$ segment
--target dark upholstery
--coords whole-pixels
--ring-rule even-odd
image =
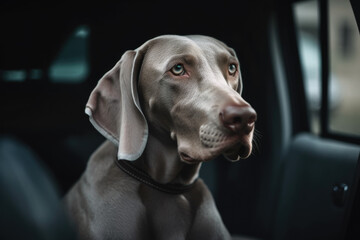
[[[57,193],[56,188],[46,170],[40,163],[36,155],[26,146],[14,139],[2,137],[0,140],[0,224],[0,239],[45,239],[49,240],[56,239],[73,239],[73,233],[61,205],[61,201]]]

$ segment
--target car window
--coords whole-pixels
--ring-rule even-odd
[[[44,80],[54,84],[62,83],[65,84],[77,84],[85,81],[90,71],[89,64],[89,36],[90,30],[88,26],[84,25],[75,28],[66,40],[53,60],[50,64],[49,69],[45,70],[39,68],[25,69],[0,69],[0,77],[2,82],[14,83],[31,82],[35,82],[38,80]]]
[[[360,135],[360,96],[359,92],[360,88],[360,37],[355,18],[349,0],[329,0],[329,26],[330,66],[333,78],[330,82],[330,89],[339,89],[330,93],[330,99],[334,104],[329,106],[329,130],[336,132],[344,132],[344,133]]]
[[[328,0],[329,48],[329,61],[330,65],[328,95],[328,114],[329,118],[327,127],[329,131],[343,134],[360,135],[360,94],[357,93],[360,88],[360,38],[355,19],[349,0]],[[319,4],[317,0],[298,2],[294,4],[294,11],[297,33],[300,57],[303,72],[304,84],[307,100],[310,119],[311,132],[319,134],[321,128],[320,123],[321,95],[321,54],[319,32],[320,25],[319,8]]]

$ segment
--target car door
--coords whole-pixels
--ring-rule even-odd
[[[278,42],[274,44],[281,53],[280,60],[275,64],[282,64],[287,71],[283,77],[283,82],[288,88],[289,94],[283,93],[283,100],[291,103],[282,109],[285,120],[290,119],[290,126],[285,125],[283,129],[283,155],[278,163],[279,177],[273,176],[273,184],[271,190],[277,193],[275,199],[274,222],[271,235],[273,239],[343,239],[349,209],[354,200],[351,192],[356,191],[356,173],[360,150],[359,144],[360,128],[359,119],[357,113],[360,109],[360,105],[356,98],[356,90],[343,91],[346,87],[355,88],[359,83],[358,75],[341,70],[342,66],[356,68],[357,58],[348,54],[360,54],[345,51],[360,51],[357,47],[360,42],[359,34],[351,6],[349,1],[321,0],[311,1],[286,2],[280,7],[274,22],[277,31],[273,33]],[[353,50],[346,49],[349,42],[342,43],[340,47],[335,44],[333,38],[338,37],[337,41],[349,41],[346,31],[350,31],[347,19],[336,22],[336,18],[344,17],[342,10],[347,12],[346,18],[349,14],[355,24],[350,27],[354,36]],[[305,25],[314,24],[315,32],[302,32],[301,21],[306,21]],[[290,47],[297,49],[300,62],[295,61],[289,51]],[[302,69],[295,77],[294,66],[299,62]],[[290,28],[294,29],[292,38],[285,34],[291,32]],[[335,51],[342,51],[342,58],[337,56]],[[295,94],[299,89],[303,89],[303,93]],[[313,42],[310,37],[317,38]],[[352,81],[345,79],[353,77]],[[349,64],[342,61],[354,62]],[[354,68],[352,72],[358,71]],[[312,12],[316,15],[311,16]]]

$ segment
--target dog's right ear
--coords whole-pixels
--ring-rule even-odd
[[[144,51],[134,50],[136,51],[128,51],[124,54],[116,65],[100,79],[97,85],[91,94],[87,103],[85,111],[90,118],[91,122],[98,131],[108,139],[118,146],[118,159],[123,159],[133,161],[140,157],[146,145],[148,134],[148,128],[146,120],[141,110],[137,91],[137,80],[141,65]]]

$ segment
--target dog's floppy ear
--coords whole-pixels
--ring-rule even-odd
[[[117,64],[99,80],[98,84],[92,92],[87,103],[85,111],[89,116],[91,122],[98,131],[108,139],[118,146],[118,159],[123,159],[132,161],[138,159],[144,151],[148,136],[148,126],[144,115],[140,107],[137,85],[137,80],[141,65],[143,56],[142,51],[127,51],[121,58]]]

